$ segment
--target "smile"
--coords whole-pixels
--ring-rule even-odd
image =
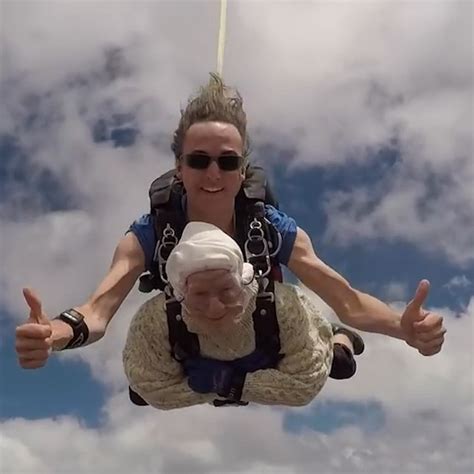
[[[216,193],[220,192],[225,188],[200,188],[204,191],[208,193]]]
[[[208,321],[215,322],[221,321],[221,320],[225,318],[225,315],[223,315],[217,318],[208,318]]]

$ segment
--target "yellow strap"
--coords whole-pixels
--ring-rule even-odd
[[[219,33],[218,40],[217,63],[217,72],[222,78],[223,70],[224,50],[225,46],[226,24],[227,0],[221,0],[220,5],[220,16]]]

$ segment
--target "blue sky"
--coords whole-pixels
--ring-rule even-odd
[[[370,163],[366,166],[348,166],[334,170],[325,170],[318,167],[311,169],[295,170],[290,173],[286,172],[281,164],[274,170],[277,178],[275,182],[280,196],[291,196],[290,200],[281,200],[281,208],[295,219],[312,236],[318,253],[326,262],[339,271],[357,287],[383,299],[386,285],[391,281],[401,281],[414,290],[421,279],[426,278],[430,280],[433,290],[430,295],[430,303],[437,306],[447,305],[455,311],[464,310],[472,293],[472,287],[458,288],[453,291],[444,286],[461,272],[472,282],[474,278],[474,269],[471,265],[464,268],[449,262],[444,256],[424,252],[419,247],[398,239],[391,242],[378,238],[368,239],[362,243],[344,247],[332,244],[330,240],[324,238],[327,216],[321,204],[325,193],[350,189],[362,181],[368,188],[379,181],[379,177],[390,173],[390,167],[396,160],[393,153],[382,153],[376,163]],[[307,206],[303,204],[308,201],[317,205]]]
[[[242,471],[307,472],[316,457],[324,472],[434,472],[467,472],[472,470],[472,319],[474,315],[474,160],[472,149],[472,48],[467,40],[472,32],[472,7],[464,2],[421,2],[408,6],[395,1],[379,5],[321,2],[293,5],[272,1],[270,10],[256,2],[234,2],[229,8],[225,77],[243,93],[249,120],[254,159],[266,167],[283,209],[309,233],[319,256],[356,286],[401,310],[423,277],[432,282],[428,308],[443,314],[449,334],[442,354],[425,359],[403,343],[376,335],[365,335],[367,347],[354,380],[329,382],[315,402],[303,410],[257,407],[245,411],[217,410],[205,407],[165,414],[129,405],[120,357],[129,320],[146,297],[134,289],[101,342],[83,350],[53,356],[46,367],[37,371],[20,370],[14,351],[14,328],[27,318],[21,288],[28,284],[38,290],[48,315],[84,302],[109,266],[115,245],[132,220],[147,210],[147,189],[152,180],[172,164],[169,140],[178,119],[179,108],[214,67],[217,12],[212,2],[124,3],[111,10],[105,3],[45,4],[10,4],[3,9],[6,16],[2,101],[6,112],[0,118],[0,225],[2,229],[2,273],[0,277],[0,425],[0,454],[5,472],[64,472],[61,456],[68,452],[71,435],[90,452],[89,460],[78,460],[78,472],[88,472],[88,462],[95,464],[99,473],[142,463],[136,472],[202,469],[206,472]],[[204,26],[197,36],[192,24],[197,17]],[[313,294],[323,313],[331,317],[331,311]],[[342,453],[339,459],[327,455],[330,447]],[[264,437],[268,440],[264,450],[254,449]],[[47,436],[55,451],[41,441]],[[247,455],[235,457],[235,449]]]

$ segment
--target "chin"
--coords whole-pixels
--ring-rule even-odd
[[[218,212],[220,208],[232,202],[232,198],[224,191],[219,192],[215,193],[208,193],[204,191],[199,190],[188,196],[188,202],[191,201],[193,202],[193,207],[199,209],[209,212],[209,210],[215,209],[215,212]]]
[[[200,191],[199,195],[199,199],[206,203],[208,205],[211,203],[221,204],[222,202],[226,202],[232,200],[232,196],[227,192],[225,190],[213,193],[209,193],[205,191]]]
[[[212,334],[213,333],[226,332],[233,329],[237,323],[235,318],[227,317],[217,320],[201,320],[199,324],[204,332]]]

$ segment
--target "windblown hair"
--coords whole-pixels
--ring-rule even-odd
[[[174,133],[171,148],[177,160],[181,156],[184,139],[186,132],[194,123],[210,121],[218,121],[231,124],[235,126],[241,135],[243,143],[243,154],[246,158],[249,153],[249,138],[247,134],[247,121],[246,114],[243,108],[243,99],[238,91],[225,85],[219,75],[215,73],[210,73],[211,77],[207,85],[200,88],[198,94],[194,97],[190,98],[185,109],[181,111],[181,116],[178,127]]]

